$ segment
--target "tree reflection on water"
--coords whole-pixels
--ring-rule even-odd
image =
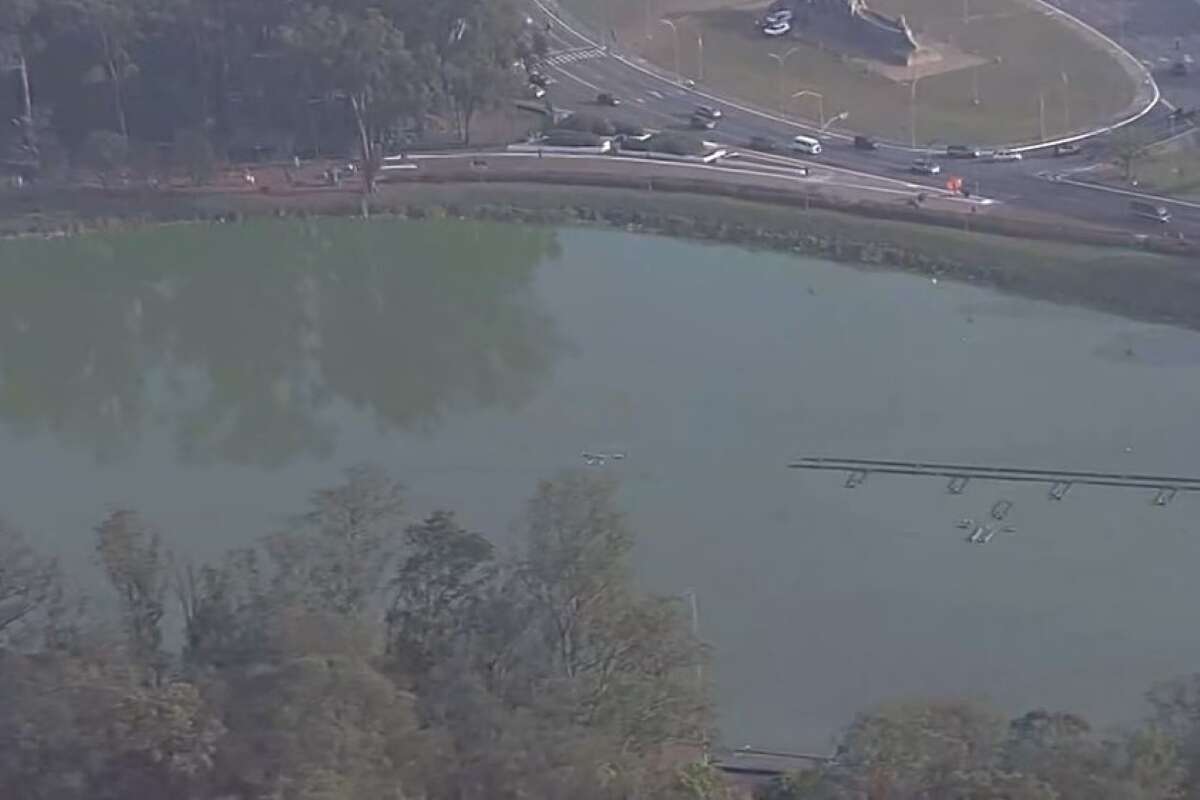
[[[374,416],[382,426],[409,430],[431,428],[447,413],[492,407],[518,407],[531,396],[565,346],[552,318],[542,309],[531,285],[537,266],[558,251],[553,230],[459,222],[409,223],[330,219],[319,221],[262,221],[236,226],[179,226],[53,241],[18,240],[0,243],[0,419],[13,433],[49,433],[106,461],[130,455],[151,427],[165,426],[184,460],[278,466],[300,457],[330,455],[337,437],[334,407],[343,403]]]

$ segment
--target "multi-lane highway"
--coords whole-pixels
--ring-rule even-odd
[[[1069,217],[1149,235],[1183,235],[1192,240],[1200,239],[1200,203],[1164,201],[1174,219],[1167,225],[1133,218],[1129,203],[1138,196],[1136,190],[1104,190],[1086,182],[1087,169],[1104,146],[1096,139],[1083,144],[1083,155],[1057,158],[1047,153],[1027,152],[1023,161],[1002,163],[985,160],[939,160],[945,171],[940,177],[914,176],[908,169],[916,154],[908,147],[883,143],[876,151],[856,150],[847,131],[832,129],[823,133],[824,153],[806,160],[814,169],[848,170],[905,186],[924,185],[936,192],[943,187],[947,173],[960,176],[971,193],[995,201],[994,209],[1009,207],[1030,213]],[[717,105],[724,113],[716,129],[704,136],[745,154],[752,137],[767,137],[785,146],[794,134],[814,132],[810,125],[715,94],[705,85],[682,85],[673,75],[615,49],[607,50],[576,22],[564,17],[543,0],[534,0],[540,17],[550,23],[551,52],[544,61],[544,71],[551,80],[548,97],[555,107],[599,112],[655,129],[686,129],[693,110],[700,104]],[[1166,136],[1171,126],[1168,104],[1162,103],[1135,124],[1151,135]],[[619,108],[609,109],[594,104],[599,93],[609,93],[621,101]],[[789,157],[767,156],[781,168],[798,161]]]

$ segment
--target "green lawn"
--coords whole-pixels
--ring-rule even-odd
[[[1151,192],[1189,199],[1200,200],[1200,144],[1193,143],[1183,148],[1163,153],[1156,153],[1141,159],[1135,163],[1133,170],[1137,177],[1141,188]]]
[[[963,0],[875,0],[874,7],[891,14],[905,13],[920,38],[948,43],[989,63],[920,79],[917,89],[915,138],[910,121],[910,85],[869,72],[861,63],[793,39],[768,41],[753,27],[755,11],[743,8],[677,14],[682,72],[696,78],[699,67],[698,36],[703,36],[704,83],[718,92],[746,99],[764,108],[779,109],[782,94],[787,113],[815,120],[819,114],[815,97],[790,98],[805,88],[823,94],[825,117],[848,110],[848,127],[899,141],[958,141],[982,144],[1034,140],[1040,136],[1039,93],[1044,99],[1046,135],[1051,137],[1106,121],[1128,108],[1136,87],[1121,64],[1093,41],[1023,0],[968,0],[969,21],[963,22]],[[660,24],[645,38],[645,3],[628,0],[567,0],[567,5],[595,24],[609,25],[611,20],[624,20],[625,42],[662,67],[675,69],[671,31]],[[793,47],[800,48],[788,59],[781,93],[777,63],[765,55],[771,51],[782,53]],[[977,85],[980,104],[973,103]]]

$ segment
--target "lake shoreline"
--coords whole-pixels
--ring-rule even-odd
[[[1023,239],[892,219],[865,218],[842,210],[806,209],[717,196],[588,186],[483,183],[409,184],[386,184],[370,204],[373,215],[403,219],[462,218],[526,224],[598,226],[819,257],[868,268],[894,270],[959,281],[1055,303],[1084,306],[1135,319],[1200,330],[1200,277],[1187,257],[1162,255],[1135,249]],[[55,237],[174,222],[233,222],[252,217],[342,216],[360,213],[361,196],[351,190],[307,191],[288,195],[230,191],[167,192],[147,190],[108,192],[78,190],[24,194],[0,206],[0,233],[6,237],[25,236]]]

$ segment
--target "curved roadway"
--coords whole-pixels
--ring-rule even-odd
[[[766,137],[785,145],[796,133],[812,133],[812,127],[724,98],[716,99],[704,86],[686,87],[653,66],[603,51],[588,34],[539,0],[533,0],[542,14],[553,21],[550,33],[551,53],[546,60],[545,72],[552,80],[548,97],[556,107],[603,112],[654,129],[686,129],[692,110],[699,104],[718,104],[725,114],[714,131],[705,136],[757,160],[795,165],[799,160],[781,156],[751,156],[745,147],[752,137]],[[847,134],[832,132],[823,136],[824,153],[804,162],[818,169],[825,164],[909,184],[924,184],[935,191],[943,186],[946,174],[961,176],[972,193],[1024,211],[1077,219],[1151,235],[1183,235],[1192,240],[1200,240],[1200,203],[1161,199],[1170,209],[1174,220],[1166,225],[1132,218],[1129,208],[1134,192],[1096,188],[1081,181],[1089,164],[1088,155],[1100,146],[1095,140],[1084,144],[1084,156],[1057,158],[1035,152],[1026,154],[1023,161],[998,163],[982,160],[940,160],[944,175],[927,179],[908,172],[914,153],[906,147],[884,146],[870,153],[854,149]],[[1135,124],[1154,136],[1166,136],[1170,128],[1168,104],[1160,103]],[[615,110],[594,106],[597,93],[611,93],[623,103]]]

